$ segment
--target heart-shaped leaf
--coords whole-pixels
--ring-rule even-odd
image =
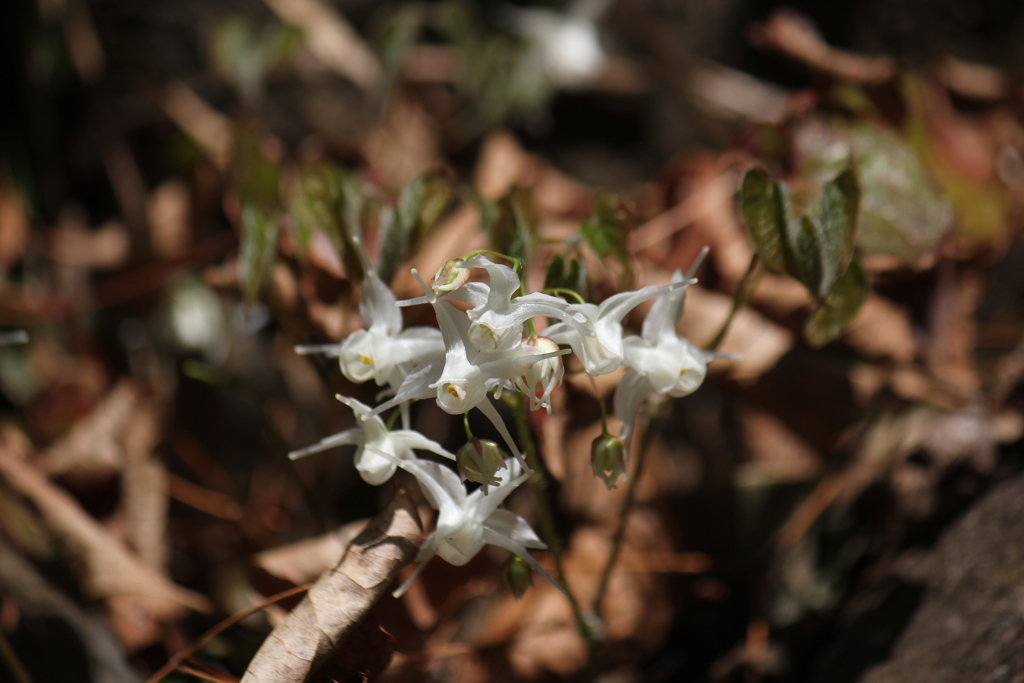
[[[836,338],[856,315],[866,300],[869,290],[868,280],[865,272],[857,261],[851,261],[842,278],[838,281],[825,302],[807,320],[804,331],[805,337],[812,346],[821,347]]]

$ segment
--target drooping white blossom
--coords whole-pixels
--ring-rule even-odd
[[[355,466],[363,480],[372,485],[380,485],[389,480],[395,472],[399,462],[415,457],[413,453],[414,449],[426,450],[453,460],[455,456],[440,445],[417,431],[405,429],[389,431],[381,418],[370,414],[371,408],[353,398],[336,395],[337,399],[352,409],[359,425],[323,439],[316,444],[291,452],[288,457],[295,459],[343,445],[356,445]]]
[[[438,329],[430,327],[412,327],[402,330],[402,316],[394,295],[377,274],[365,253],[359,240],[354,238],[365,272],[359,306],[360,313],[365,329],[355,331],[337,345],[316,345],[295,347],[298,353],[324,353],[338,358],[342,373],[352,382],[360,383],[373,379],[378,386],[389,385],[392,391],[396,391],[410,372],[444,356],[444,344]]]
[[[544,570],[530,554],[528,549],[546,549],[545,545],[523,518],[510,511],[497,507],[530,475],[523,473],[516,461],[509,461],[500,482],[485,495],[480,489],[468,495],[455,471],[437,463],[416,459],[396,461],[396,464],[416,476],[425,497],[439,513],[434,531],[425,540],[418,553],[414,571],[393,594],[397,598],[404,593],[429,561],[436,555],[456,566],[466,565],[485,545],[495,545],[510,551],[524,560],[562,591],[560,584]]]
[[[672,286],[684,285],[661,294],[652,306],[645,319],[640,336],[631,335],[623,340],[623,364],[628,370],[617,387],[614,398],[614,413],[624,425],[620,436],[628,458],[631,437],[636,418],[645,401],[654,394],[676,398],[688,395],[697,390],[706,378],[708,360],[726,355],[703,351],[677,333],[676,327],[682,315],[685,296],[685,283],[693,282],[692,276],[707,253],[706,246],[685,275],[678,269],[672,276]]]

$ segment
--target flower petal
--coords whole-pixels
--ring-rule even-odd
[[[415,561],[415,566],[412,572],[392,594],[396,598],[401,597],[407,590],[423,570],[436,553],[436,532],[429,534],[424,541],[417,554]]]
[[[315,444],[289,452],[288,457],[293,460],[317,453],[336,447],[347,445],[362,445],[363,441],[363,431],[360,427],[355,427],[330,436],[326,437]]]

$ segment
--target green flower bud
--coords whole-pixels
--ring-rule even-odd
[[[456,452],[456,462],[462,479],[476,482],[481,484],[484,495],[488,494],[488,487],[499,485],[500,479],[495,476],[497,471],[506,467],[505,461],[499,446],[493,441],[482,439],[472,438]]]
[[[456,265],[460,260],[456,259],[454,260],[449,260],[438,269],[431,283],[431,289],[438,294],[442,294],[456,290],[462,287],[469,279],[471,274],[469,268],[462,268]]]
[[[529,564],[519,557],[514,554],[504,566],[503,571],[504,578],[509,588],[518,601],[532,585],[532,569]]]
[[[616,482],[620,475],[624,475],[626,466],[624,445],[621,439],[608,433],[604,433],[593,441],[591,455],[594,475],[602,479],[609,490],[616,488]]]

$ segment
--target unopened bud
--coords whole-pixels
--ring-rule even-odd
[[[438,269],[431,283],[431,287],[434,292],[438,294],[442,294],[456,290],[462,287],[469,279],[471,274],[470,269],[459,267],[460,260],[456,259],[454,260],[449,260]]]
[[[594,475],[602,479],[609,490],[616,488],[616,482],[620,475],[625,475],[625,450],[622,440],[608,433],[604,433],[593,441],[591,456]]]
[[[529,398],[531,411],[544,407],[550,414],[551,410],[551,393],[561,383],[564,371],[561,357],[556,356],[537,362],[525,369],[523,375],[514,378],[514,385]],[[549,338],[540,336],[531,336],[522,340],[522,346],[533,353],[539,354],[556,352],[560,349],[557,344]]]
[[[522,597],[532,585],[532,569],[529,564],[518,556],[513,555],[505,565],[503,570],[504,578],[509,588],[518,601]]]
[[[482,439],[472,438],[456,452],[456,462],[462,479],[480,483],[484,494],[487,495],[489,486],[497,486],[501,480],[495,476],[497,471],[506,467],[505,461],[499,446],[493,441]]]

